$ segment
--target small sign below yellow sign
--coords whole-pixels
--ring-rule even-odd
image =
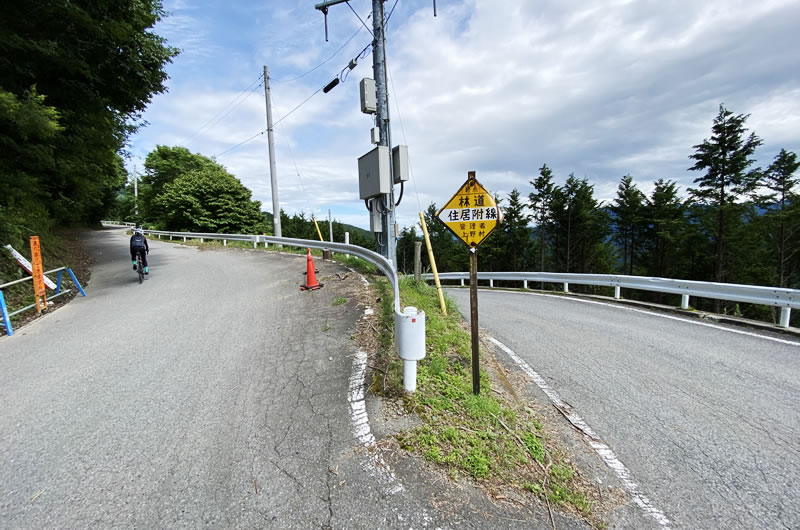
[[[471,247],[478,247],[502,221],[502,214],[493,197],[475,178],[475,172],[469,171],[467,180],[450,200],[437,212],[437,216],[445,225],[452,232],[467,245]]]

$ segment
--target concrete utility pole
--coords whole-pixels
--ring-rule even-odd
[[[282,237],[281,228],[279,198],[277,182],[277,172],[275,162],[274,141],[269,80],[268,69],[266,65],[263,68],[263,72],[265,91],[267,126],[269,157],[273,213],[274,235],[277,237]]]
[[[138,218],[139,213],[138,206],[138,181],[137,168],[134,164],[134,170],[133,174],[134,180],[134,196],[135,214]]]
[[[386,55],[385,51],[384,0],[372,0],[373,39],[373,74],[376,85],[376,120],[380,133],[379,145],[391,148],[387,83]],[[370,208],[377,208],[381,216],[381,232],[378,236],[378,252],[391,261],[396,270],[397,265],[396,252],[396,232],[394,190],[394,178],[390,162],[390,192],[369,200]],[[325,33],[327,42],[327,13],[329,7],[346,2],[348,0],[325,0],[314,7],[325,15]]]
[[[386,63],[384,21],[384,0],[373,0],[373,70],[376,86],[376,118],[380,133],[380,145],[391,148]],[[383,243],[379,239],[378,252],[391,261],[397,269],[395,227],[394,177],[391,171],[392,164],[390,164],[390,192],[372,200],[372,207],[376,208],[376,203],[381,202],[381,220]]]

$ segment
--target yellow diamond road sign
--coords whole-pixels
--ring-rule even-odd
[[[493,197],[474,177],[474,173],[470,171],[470,177],[444,206],[437,213],[437,217],[460,239],[468,246],[475,247],[481,244],[502,221],[502,215]]]

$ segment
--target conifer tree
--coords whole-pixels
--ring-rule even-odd
[[[616,198],[610,209],[614,216],[613,223],[615,227],[614,239],[619,243],[622,249],[623,261],[623,273],[633,275],[635,258],[639,251],[637,247],[643,227],[645,196],[633,182],[631,175],[624,175],[619,185]]]
[[[793,269],[790,265],[800,249],[800,242],[797,237],[800,233],[800,195],[794,190],[800,179],[793,177],[800,166],[796,153],[782,149],[773,162],[764,173],[763,186],[773,193],[759,197],[759,202],[768,209],[767,217],[770,228],[769,238],[773,243],[777,256],[777,264],[778,286],[783,287],[788,286]]]
[[[714,281],[721,282],[726,281],[726,258],[727,244],[726,229],[731,222],[741,221],[741,210],[737,205],[737,201],[753,191],[758,185],[759,170],[749,168],[755,161],[752,157],[756,149],[763,141],[753,133],[747,134],[745,123],[749,116],[743,114],[735,115],[720,104],[719,112],[713,123],[711,137],[694,146],[695,152],[689,158],[695,160],[695,164],[688,169],[695,171],[704,171],[705,173],[693,181],[698,187],[689,189],[691,196],[709,210],[715,217],[715,222],[711,229],[711,234],[715,249]]]
[[[547,233],[551,223],[551,212],[550,208],[553,197],[555,186],[553,182],[552,170],[545,163],[539,170],[539,175],[535,180],[530,182],[534,189],[529,195],[529,207],[533,213],[533,219],[536,225],[539,238],[540,252],[540,259],[539,268],[540,272],[546,271],[545,260],[547,246]]]

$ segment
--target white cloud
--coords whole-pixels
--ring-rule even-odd
[[[735,113],[752,114],[748,124],[766,143],[758,152],[759,164],[766,165],[780,148],[800,149],[800,54],[796,53],[796,27],[800,19],[800,3],[791,1],[630,2],[613,0],[585,2],[497,0],[440,1],[436,19],[428,1],[402,0],[390,22],[387,45],[391,75],[393,143],[402,143],[401,117],[414,174],[397,214],[401,225],[416,222],[418,208],[446,200],[473,169],[485,186],[504,195],[516,186],[526,197],[538,168],[546,162],[562,183],[570,172],[593,182],[598,199],[612,199],[620,178],[629,172],[646,192],[657,177],[676,180],[684,190],[696,176],[687,171],[692,147],[708,136],[720,102]],[[346,8],[329,10],[330,42],[324,43],[322,15],[310,6],[287,1],[278,7],[259,4],[251,27],[241,28],[251,44],[249,50],[232,35],[230,41],[213,40],[199,31],[198,50],[222,49],[233,58],[226,64],[217,60],[206,68],[185,68],[173,73],[172,93],[159,97],[145,117],[153,124],[142,132],[134,144],[143,155],[157,143],[178,143],[221,109],[260,73],[260,65],[267,62],[276,80],[300,75],[327,59],[361,24]],[[319,93],[275,128],[281,204],[288,211],[339,211],[348,216],[364,206],[357,196],[356,159],[369,150],[368,133],[373,121],[358,111],[357,80],[372,75],[369,55],[345,82],[326,95]],[[265,127],[263,93],[256,93],[191,146],[205,154],[216,154]],[[369,39],[365,30],[334,59],[296,83],[273,83],[277,119],[329,81]],[[266,141],[261,137],[219,158],[271,209]],[[190,20],[178,17],[171,32],[189,39]],[[352,1],[353,7],[363,15],[370,3]],[[190,11],[203,27],[203,7]],[[355,225],[368,225],[366,211]],[[293,158],[305,184],[301,187]]]

